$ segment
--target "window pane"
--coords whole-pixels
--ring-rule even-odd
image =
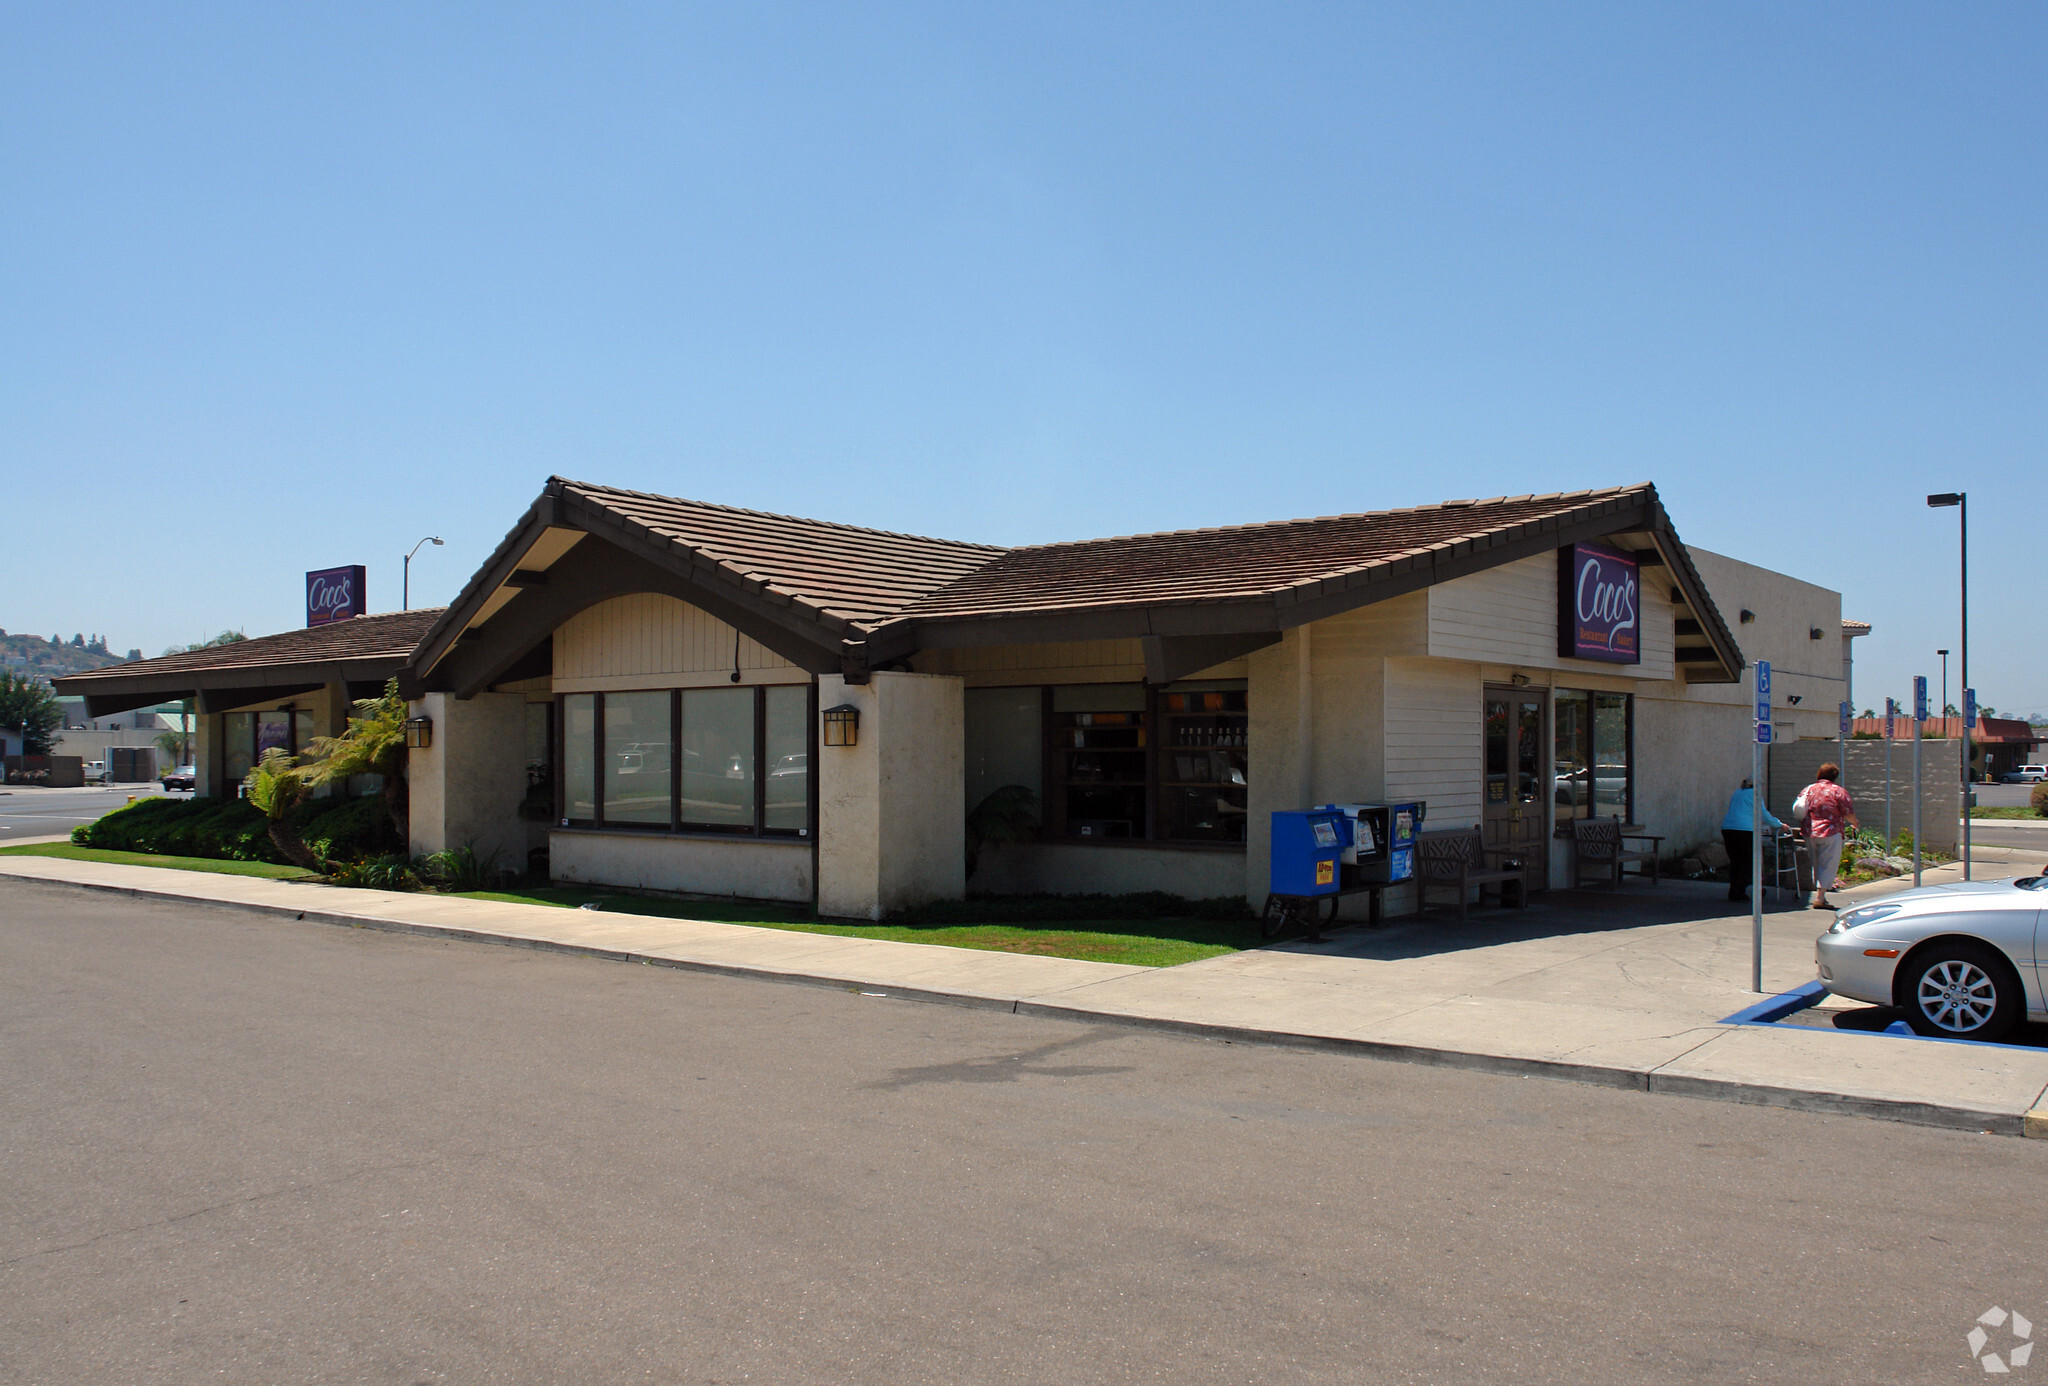
[[[765,828],[770,831],[802,831],[808,828],[809,772],[807,752],[808,740],[808,688],[803,686],[770,686],[764,690],[766,706],[765,747],[768,768],[765,792]]]
[[[1021,786],[1042,800],[1043,761],[1042,694],[1039,686],[971,689],[965,691],[966,808],[971,812],[992,792],[1010,785]]]
[[[682,821],[700,825],[752,827],[754,819],[753,713],[754,697],[752,688],[686,690],[683,695]]]
[[[608,823],[666,826],[670,821],[670,695],[666,692],[607,693],[605,703],[605,753],[604,820]]]
[[[1584,815],[1590,803],[1590,793],[1586,783],[1587,759],[1590,743],[1590,700],[1587,692],[1561,689],[1555,695],[1554,718],[1554,803],[1556,820],[1561,821]]]
[[[564,701],[565,726],[564,731],[564,814],[569,820],[587,822],[595,818],[595,694],[567,695]]]
[[[229,786],[237,785],[246,777],[253,766],[255,758],[255,713],[229,713],[223,715],[224,777]],[[229,788],[228,792],[231,797],[235,790]]]
[[[1248,767],[1247,695],[1241,682],[1177,683],[1160,694],[1161,744],[1158,760],[1160,791],[1155,828],[1163,839],[1239,843],[1245,841]]]
[[[1628,722],[1628,694],[1596,693],[1593,697],[1594,816],[1627,815],[1629,771],[1627,726]]]
[[[290,751],[291,714],[287,712],[267,711],[256,714],[256,756],[259,761],[266,752],[274,748]]]
[[[291,749],[296,753],[303,753],[316,734],[314,714],[309,710],[297,710],[292,714],[293,724]]]
[[[1490,804],[1505,804],[1509,797],[1509,719],[1508,704],[1502,700],[1487,699],[1484,704],[1483,741],[1485,777],[1485,803]]]

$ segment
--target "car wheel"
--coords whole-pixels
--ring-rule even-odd
[[[1897,984],[1897,999],[1912,1029],[1921,1036],[1989,1041],[2002,1040],[2018,1023],[2022,1008],[2019,980],[2010,967],[1993,949],[1964,940],[1938,944],[1914,957]]]

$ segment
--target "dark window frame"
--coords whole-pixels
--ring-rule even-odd
[[[1143,735],[1143,831],[1124,838],[1083,838],[1068,833],[1066,760],[1062,733],[1072,729],[1061,726],[1055,704],[1056,688],[1094,686],[1086,684],[1041,684],[1041,766],[1043,841],[1091,847],[1148,847],[1241,853],[1247,850],[1247,842],[1165,836],[1163,815],[1165,718],[1198,714],[1165,713],[1162,695],[1173,690],[1144,682],[1144,700],[1138,725]],[[1241,715],[1245,717],[1246,772],[1249,781],[1249,708]]]
[[[669,698],[669,815],[666,824],[607,821],[604,811],[607,691],[553,694],[551,701],[552,742],[555,765],[560,768],[554,778],[554,825],[572,830],[806,843],[815,839],[818,813],[816,762],[817,685],[814,679],[807,685],[745,684],[751,693],[753,785],[751,821],[745,824],[711,824],[685,821],[682,816],[682,772],[683,695],[699,686],[608,690],[617,693],[666,693]],[[768,688],[804,686],[806,718],[806,827],[798,829],[769,828],[766,823],[767,775],[764,771]],[[568,816],[568,724],[566,700],[574,695],[592,698],[592,818],[574,820]],[[701,685],[703,691],[722,690],[730,685]]]

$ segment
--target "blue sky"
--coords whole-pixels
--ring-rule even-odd
[[[1013,544],[1654,479],[1688,541],[1834,587],[1877,632],[1859,649],[1859,702],[1874,703],[1955,643],[1955,514],[1924,509],[1926,491],[1973,494],[1974,681],[1999,708],[2048,710],[2048,646],[2034,628],[2048,500],[2044,284],[2048,12],[2038,6],[484,6],[5,6],[0,6],[0,432],[9,517],[0,556],[0,626],[41,633],[95,631],[150,653],[234,625],[256,634],[299,625],[305,568],[366,562],[374,608],[397,606],[400,554],[425,533],[448,539],[415,561],[416,603],[447,601],[551,474],[905,530]]]

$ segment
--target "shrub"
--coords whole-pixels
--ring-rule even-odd
[[[283,863],[284,858],[270,838],[266,817],[246,800],[150,798],[115,811],[73,831],[72,840],[79,845],[203,858]],[[312,851],[331,861],[345,862],[391,854],[401,849],[382,803],[378,798],[340,799],[309,799],[292,808],[287,816]]]
[[[2034,783],[2030,796],[2030,806],[2038,816],[2048,817],[2048,781]]]
[[[269,838],[267,818],[252,805],[241,799],[197,798],[185,801],[153,797],[119,809],[73,831],[73,841],[81,845],[118,850],[230,860],[284,863],[285,859]]]
[[[412,865],[402,853],[360,860],[338,868],[329,878],[330,883],[338,886],[399,891],[418,890],[421,883],[413,871]]]
[[[377,795],[348,799],[338,797],[309,800],[295,808],[292,815],[306,844],[322,857],[338,864],[400,852],[404,844],[398,840],[383,802]]]

